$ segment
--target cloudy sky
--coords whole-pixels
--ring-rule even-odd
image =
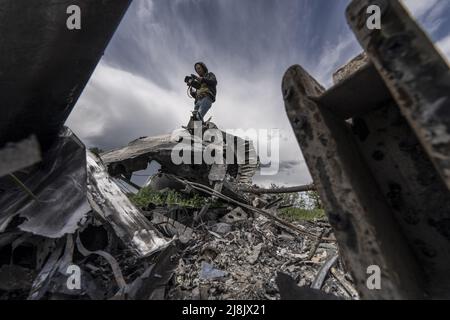
[[[346,24],[344,12],[350,0],[134,0],[67,123],[89,147],[95,146],[106,150],[122,146],[139,137],[169,133],[187,123],[194,102],[187,97],[184,76],[193,73],[193,64],[197,61],[204,61],[218,79],[218,97],[209,114],[221,129],[280,129],[280,172],[275,176],[257,176],[255,182],[265,186],[271,182],[281,185],[293,185],[309,183],[311,179],[285,113],[280,87],[283,74],[292,64],[300,64],[325,86],[330,87],[332,72],[363,50]],[[445,55],[450,58],[450,18],[450,0],[406,0],[406,4]]]

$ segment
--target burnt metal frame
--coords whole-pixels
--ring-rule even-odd
[[[425,34],[398,1],[365,1],[352,1],[347,10],[348,21],[367,54],[370,62],[350,77],[327,91],[299,65],[290,67],[283,78],[282,89],[287,113],[334,230],[345,262],[352,274],[362,298],[381,299],[450,298],[450,282],[447,275],[450,265],[450,205],[449,188],[450,140],[448,135],[450,116],[450,71],[448,65]],[[372,4],[379,5],[382,13],[382,30],[366,29],[367,7]],[[377,265],[381,270],[381,290],[371,290],[367,285],[367,267]]]

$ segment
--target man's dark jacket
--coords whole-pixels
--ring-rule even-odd
[[[200,62],[199,62],[194,65],[200,64],[205,72],[205,74],[202,78],[200,84],[200,88],[195,92],[191,92],[191,93],[195,99],[197,101],[205,97],[205,96],[209,96],[212,100],[214,103],[216,99],[217,90],[216,89],[217,85],[217,81],[215,76],[214,73],[208,71],[208,69],[204,63]]]

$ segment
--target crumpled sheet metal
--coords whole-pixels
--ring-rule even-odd
[[[42,162],[26,171],[14,173],[16,177],[30,190],[37,199],[33,199],[23,188],[14,183],[12,179],[8,176],[0,178],[0,188],[5,190],[0,199],[0,232],[4,231],[10,221],[17,215],[27,219],[18,227],[23,231],[50,238],[59,238],[69,233],[74,233],[83,217],[91,210],[86,198],[86,154],[84,145],[67,127],[60,132],[58,139],[44,155]]]
[[[135,253],[141,256],[145,256],[161,250],[166,247],[169,243],[168,239],[163,238],[146,217],[134,206],[126,195],[121,190],[109,175],[100,158],[89,151],[87,155],[88,173],[88,198],[93,210],[107,223],[111,225],[119,238],[127,245],[134,249]]]

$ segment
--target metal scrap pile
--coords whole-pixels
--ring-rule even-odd
[[[281,298],[300,299],[321,299],[334,298],[312,290],[307,290],[301,294],[296,293],[297,285],[301,287],[319,289],[336,297],[351,299],[359,298],[352,285],[350,276],[343,271],[343,267],[339,258],[336,243],[330,240],[331,227],[324,221],[296,223],[297,227],[322,236],[315,239],[301,236],[278,226],[271,220],[261,215],[254,217],[239,208],[232,209],[228,214],[217,220],[210,220],[192,228],[157,213],[153,215],[158,227],[169,236],[174,236],[182,240],[179,249],[180,258],[172,280],[169,284],[167,299],[277,299]],[[291,276],[288,282],[279,283],[285,275]]]
[[[230,203],[239,201],[219,194],[229,205],[210,207],[211,202],[199,209],[167,206],[138,209],[122,191],[109,174],[101,159],[86,150],[73,133],[65,127],[49,150],[43,153],[41,161],[34,165],[3,176],[0,180],[2,199],[0,206],[0,299],[275,299],[283,297],[283,284],[275,283],[277,275],[290,275],[294,279],[283,280],[293,287],[285,290],[288,295],[294,292],[297,285],[314,287],[344,298],[355,297],[354,291],[345,277],[340,262],[336,263],[337,251],[329,225],[324,222],[299,224],[284,223],[276,214],[276,210],[265,211],[245,203],[231,207]],[[335,263],[335,269],[319,270],[331,260]],[[191,187],[208,190],[207,186],[191,183]],[[291,298],[312,298],[309,292],[306,296],[292,296]]]
[[[196,135],[186,137],[171,134],[137,139],[125,147],[110,151],[98,157],[86,151],[84,144],[64,125],[126,11],[131,0],[81,1],[84,11],[91,13],[84,18],[85,29],[75,33],[60,32],[67,19],[66,8],[73,3],[68,0],[52,0],[36,2],[3,0],[5,10],[0,10],[0,31],[7,36],[2,44],[0,59],[4,67],[0,73],[2,111],[0,126],[0,299],[123,299],[202,298],[278,298],[277,286],[281,297],[298,292],[297,283],[321,287],[326,268],[319,272],[318,268],[337,251],[329,242],[316,246],[317,241],[308,240],[300,227],[284,222],[276,216],[253,207],[240,187],[250,184],[259,162],[253,142],[218,131],[228,147],[223,155],[236,161],[212,164],[176,165],[171,161],[172,151],[182,141],[194,146],[197,153],[203,153],[212,141],[199,142]],[[207,208],[197,212],[193,223],[176,214],[170,208],[155,208],[148,211],[138,210],[113,179],[129,180],[134,172],[145,169],[151,160],[159,162],[165,172],[182,178],[189,188],[218,197],[242,209],[232,208],[234,218],[249,217],[239,222],[218,223],[224,214],[209,215],[215,210]],[[332,277],[325,281],[323,288],[342,297],[347,295]],[[218,129],[212,122],[200,131]],[[316,225],[305,228],[313,230],[322,226]],[[281,271],[293,275],[293,281]],[[343,275],[340,282],[346,284]]]

